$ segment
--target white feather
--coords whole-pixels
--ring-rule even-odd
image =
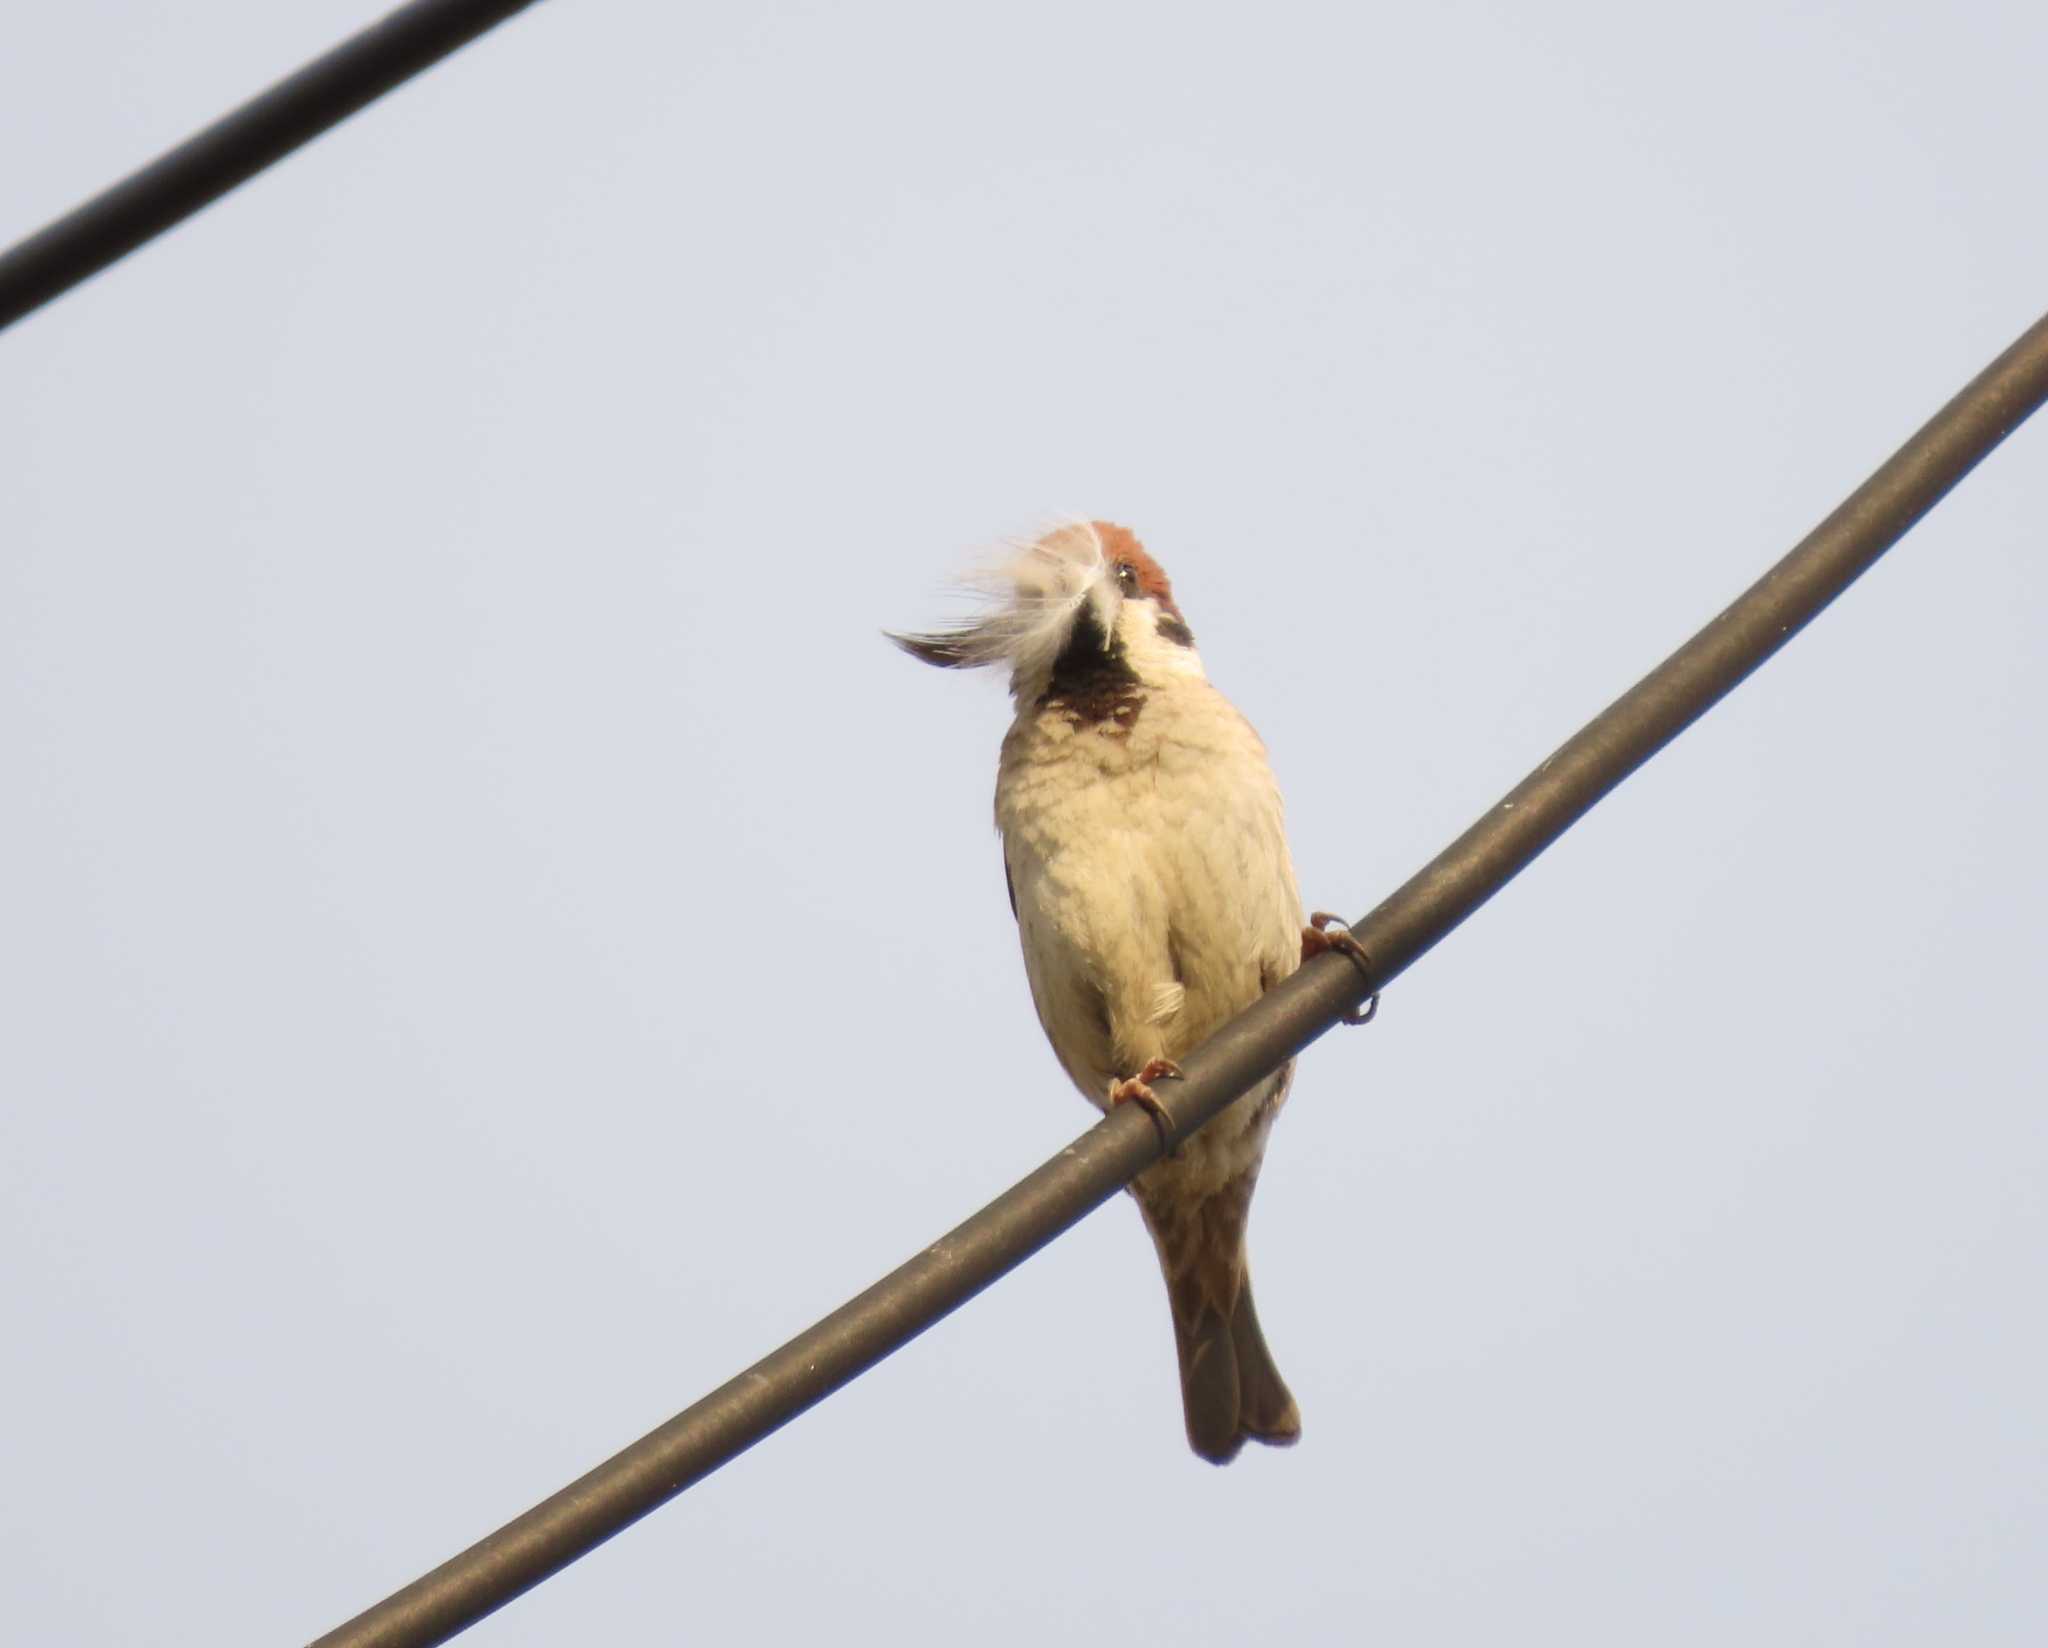
[[[1102,538],[1092,522],[1070,522],[1031,542],[1008,544],[1006,554],[988,561],[959,581],[988,605],[980,615],[958,626],[924,635],[890,634],[892,640],[925,661],[966,668],[1006,665],[1011,669],[1011,692],[1022,705],[1040,694],[1084,607],[1093,599],[1104,635],[1113,633],[1121,599]]]
[[[1164,1025],[1170,1023],[1181,1011],[1187,994],[1185,986],[1177,982],[1165,982],[1155,986],[1151,1008],[1147,1022],[1154,1025]]]

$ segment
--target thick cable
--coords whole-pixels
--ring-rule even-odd
[[[1753,587],[1564,745],[1461,836],[1352,929],[1371,961],[1366,970],[1339,953],[1317,957],[1180,1061],[1185,1078],[1155,1084],[1171,1115],[1170,1135],[1183,1138],[1407,968],[1504,885],[1603,796],[1783,646],[2048,397],[2048,317],[2044,317],[1957,396]],[[1123,1105],[995,1201],[846,1305],[557,1494],[328,1635],[314,1648],[421,1648],[446,1639],[591,1550],[856,1377],[993,1282],[1101,1204],[1162,1152],[1163,1136],[1140,1106]]]
[[[90,277],[518,11],[534,0],[412,0],[0,255],[0,330]]]

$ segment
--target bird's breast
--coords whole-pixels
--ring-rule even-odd
[[[1143,1050],[1170,1058],[1186,1051],[1298,965],[1302,918],[1276,785],[1255,733],[1206,685],[1196,703],[1174,703],[1180,693],[1153,692],[1131,726],[1079,723],[1052,704],[1019,718],[1004,745],[996,809],[1034,1002],[1062,1063],[1085,1092]]]

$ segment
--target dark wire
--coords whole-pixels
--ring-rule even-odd
[[[1173,1111],[1172,1136],[1183,1137],[1389,982],[1481,905],[1611,789],[1791,639],[2048,397],[2048,318],[2044,316],[1756,584],[1564,746],[1352,930],[1372,960],[1368,975],[1337,954],[1316,958],[1181,1061],[1185,1078],[1158,1089]],[[857,1376],[1010,1270],[1095,1208],[1162,1152],[1162,1134],[1136,1105],[1122,1107],[981,1211],[839,1310],[571,1485],[314,1644],[316,1648],[419,1648],[443,1641],[572,1562]]]
[[[533,0],[414,0],[334,48],[0,256],[0,330],[62,294],[526,6]]]

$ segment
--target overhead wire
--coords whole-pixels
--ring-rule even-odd
[[[529,5],[535,0],[412,0],[336,46],[144,166],[0,254],[0,330],[18,321],[180,222],[370,103]]]
[[[1338,952],[1317,956],[1180,1061],[1183,1078],[1154,1088],[1168,1111],[1164,1129],[1136,1105],[1121,1106],[1028,1176],[870,1288],[646,1436],[482,1540],[328,1634],[313,1648],[422,1648],[445,1640],[595,1548],[867,1370],[1071,1227],[1162,1154],[1388,984],[1487,901],[1590,808],[1800,632],[2048,397],[2048,316],[2043,317],[1961,391],[1763,577],[1550,756],[1474,824],[1350,929],[1370,960],[1363,969]]]

